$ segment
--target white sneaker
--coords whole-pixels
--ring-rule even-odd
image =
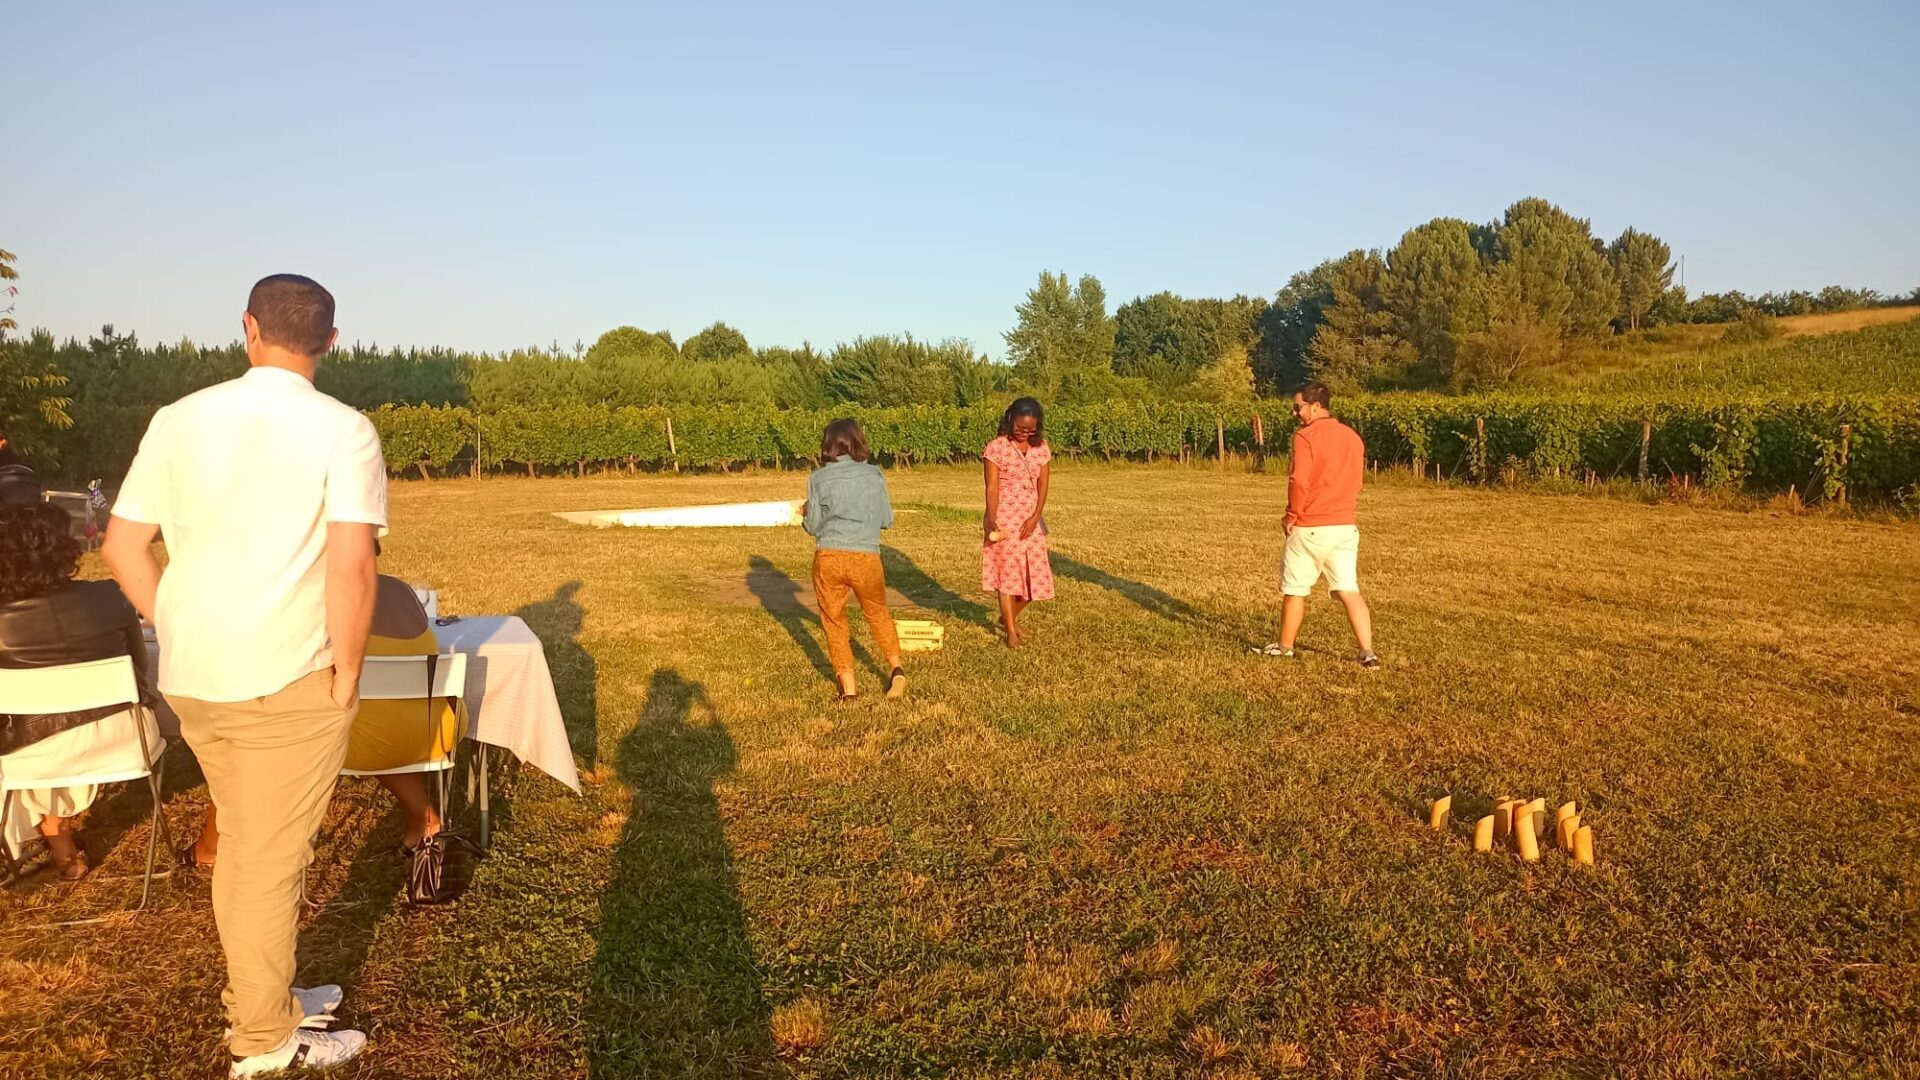
[[[366,1048],[366,1036],[360,1031],[321,1032],[296,1029],[279,1048],[262,1054],[232,1058],[229,1073],[230,1078],[268,1075],[299,1068],[321,1069],[344,1063],[359,1055]]]
[[[313,988],[292,987],[292,993],[303,1008],[303,1018],[298,1027],[305,1029],[324,1030],[336,1021],[335,1012],[343,1002],[345,992],[336,984],[327,984]],[[230,1026],[225,1029],[223,1039],[231,1040],[232,1030]]]

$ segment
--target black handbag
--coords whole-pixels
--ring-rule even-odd
[[[441,789],[442,832],[424,838],[411,854],[406,887],[406,899],[412,905],[432,905],[448,902],[456,897],[460,890],[456,878],[462,876],[451,872],[451,851],[460,838],[448,831],[446,820],[445,777],[436,777],[436,783]],[[426,659],[428,680],[426,702],[430,732],[437,738],[437,722],[433,689],[438,657],[430,654]]]
[[[406,888],[406,897],[409,904],[422,905],[439,904],[451,899],[451,891],[448,887],[446,868],[448,847],[444,833],[427,837],[414,849],[411,859]]]

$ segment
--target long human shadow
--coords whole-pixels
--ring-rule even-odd
[[[299,935],[299,972],[307,978],[300,985],[340,984],[350,994],[357,986],[380,923],[399,901],[408,867],[395,853],[405,830],[405,813],[385,790],[374,785],[368,794],[386,811],[364,836],[340,888]]]
[[[574,600],[582,586],[578,580],[562,584],[551,598],[526,605],[515,612],[541,640],[552,674],[572,750],[582,761],[586,769],[596,766],[598,755],[597,690],[597,665],[592,655],[579,644],[578,635],[584,623],[584,609]]]
[[[620,743],[615,770],[632,797],[601,903],[601,920],[587,1008],[588,1075],[595,1077],[735,1077],[779,1074],[761,977],[755,962],[713,785],[737,766],[736,747],[702,686],[670,668],[654,672],[636,724]]]
[[[833,680],[836,674],[823,646],[812,631],[820,624],[819,616],[801,599],[803,591],[801,585],[762,555],[750,556],[749,568],[745,581],[747,589],[765,611],[777,621],[806,656],[814,668],[826,679]],[[879,666],[856,638],[852,644],[855,661],[877,670]]]
[[[882,546],[882,558],[888,584],[918,606],[947,613],[963,621],[997,633],[994,612],[984,604],[970,600],[950,590],[919,568],[909,556],[893,546]]]
[[[1054,551],[1049,554],[1055,574],[1086,583],[1117,593],[1155,616],[1205,631],[1217,633],[1234,633],[1237,629],[1228,621],[1147,584],[1113,575],[1099,568]]]

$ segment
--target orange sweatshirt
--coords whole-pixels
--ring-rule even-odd
[[[1333,418],[1326,417],[1301,427],[1293,436],[1286,526],[1357,525],[1356,506],[1364,471],[1364,443],[1355,431]]]

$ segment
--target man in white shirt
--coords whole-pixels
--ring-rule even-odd
[[[232,1077],[344,1062],[365,1047],[362,1032],[322,1032],[340,1002],[340,987],[294,988],[297,905],[315,837],[344,758],[374,603],[376,531],[386,523],[386,475],[377,434],[365,416],[313,388],[318,360],[336,341],[333,297],[315,281],[295,275],[273,275],[255,284],[242,319],[251,369],[242,377],[196,392],[156,413],[113,508],[103,555],[130,601],[155,624],[160,648],[159,687],[181,718],[182,733],[199,760],[218,814],[221,854],[213,873],[213,905],[229,974],[223,997],[231,1024]],[[170,560],[163,574],[150,545],[163,536]]]

